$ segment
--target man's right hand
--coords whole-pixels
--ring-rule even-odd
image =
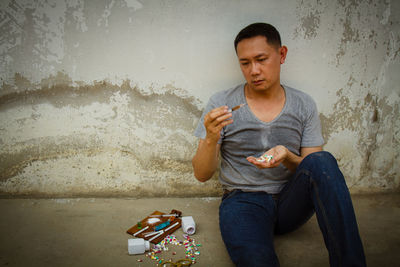
[[[232,123],[233,123],[232,116],[232,112],[230,112],[228,107],[226,106],[222,106],[212,110],[204,116],[204,125],[206,129],[206,139],[210,142],[217,143],[220,137],[220,133],[223,127]]]
[[[206,139],[200,139],[196,154],[195,155],[192,160],[193,167],[195,176],[199,181],[204,182],[210,179],[215,172],[218,166],[218,157],[220,148],[220,144],[217,143],[220,138],[220,134],[223,127],[232,123],[233,123],[232,117],[232,113],[229,111],[227,106],[222,106],[212,110],[205,115],[204,120],[204,125],[206,129]]]

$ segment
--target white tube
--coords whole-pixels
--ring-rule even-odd
[[[149,228],[149,226],[147,226],[142,229],[133,234],[133,236],[135,236],[141,233]]]
[[[164,230],[159,230],[161,231],[152,232],[144,234],[144,238],[145,236],[146,238],[160,233],[160,232]]]
[[[164,232],[166,232],[174,227],[180,223],[178,222],[175,223],[164,230]]]
[[[163,229],[162,231],[161,229],[160,233],[159,233],[147,241],[149,241],[150,242],[164,233]]]

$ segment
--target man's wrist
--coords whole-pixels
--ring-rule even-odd
[[[206,136],[205,141],[207,145],[212,146],[216,146],[218,142],[219,139],[210,137],[208,136]]]
[[[284,161],[283,162],[284,165],[293,172],[294,172],[301,161],[301,157],[298,156],[293,153],[288,149],[285,146],[286,152],[286,156]]]

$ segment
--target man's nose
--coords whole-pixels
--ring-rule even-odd
[[[251,70],[251,75],[258,75],[260,72],[259,64],[256,63],[258,62],[255,62],[251,64],[251,68],[250,72]]]

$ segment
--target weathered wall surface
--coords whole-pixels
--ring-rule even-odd
[[[49,0],[45,1],[5,0],[0,2],[0,191],[2,195],[76,196],[95,195],[142,196],[217,195],[220,191],[216,178],[202,185],[194,179],[190,161],[198,144],[192,133],[208,97],[218,90],[226,89],[243,81],[234,53],[233,40],[238,31],[248,24],[259,21],[271,22],[278,28],[289,51],[287,62],[283,66],[283,83],[311,94],[318,104],[326,143],[325,148],[336,156],[352,192],[392,191],[400,188],[400,122],[399,118],[400,90],[400,2],[395,0],[375,1],[350,0],[222,1],[205,0],[201,1],[77,0]]]

